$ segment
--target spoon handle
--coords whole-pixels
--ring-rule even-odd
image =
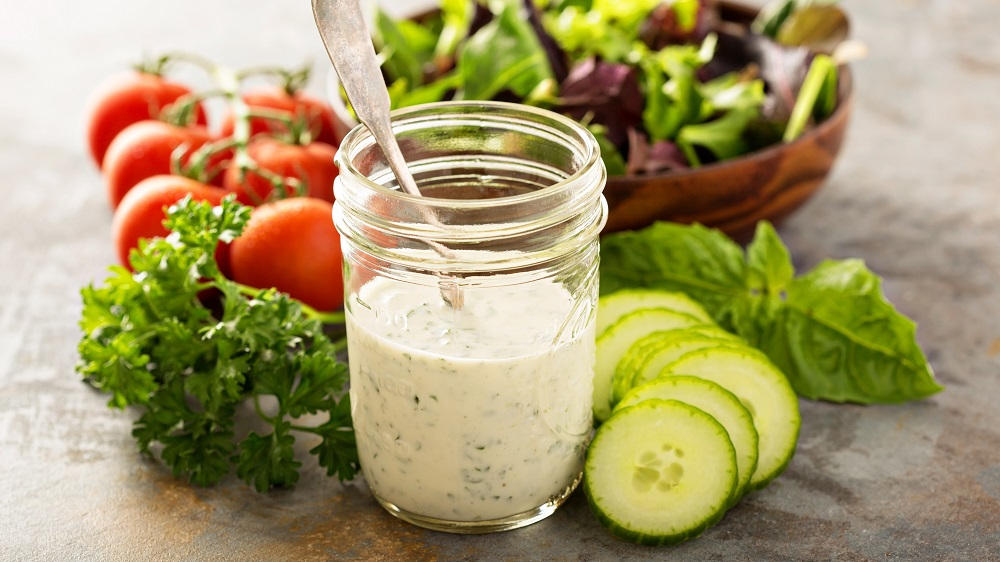
[[[390,117],[390,99],[382,77],[374,48],[358,0],[311,0],[316,23],[327,51],[356,114],[361,122],[368,127],[385,156],[402,189],[408,194],[418,196],[420,192],[406,165],[405,160],[392,132]]]

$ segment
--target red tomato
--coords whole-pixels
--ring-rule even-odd
[[[156,175],[140,182],[125,195],[115,212],[112,227],[113,239],[120,263],[131,269],[128,259],[130,249],[138,247],[138,239],[165,236],[170,232],[163,224],[166,208],[189,194],[194,200],[205,201],[218,205],[226,194],[224,190],[181,176],[163,175]],[[228,268],[227,255],[228,245],[220,245],[215,257],[224,273]]]
[[[318,99],[301,92],[290,95],[281,88],[271,88],[247,92],[241,96],[249,107],[281,111],[293,118],[305,116],[309,118],[310,128],[313,136],[312,140],[329,144],[335,146],[339,145],[340,138],[336,133],[334,114],[329,105]],[[280,122],[262,118],[252,118],[250,122],[251,135],[262,133],[279,134],[287,131]],[[221,137],[231,136],[234,128],[234,119],[231,113],[224,117],[220,132]]]
[[[333,159],[337,149],[325,143],[315,142],[305,146],[287,144],[276,139],[267,137],[260,137],[251,141],[247,147],[249,156],[262,168],[281,176],[299,179],[305,183],[307,189],[306,196],[333,202],[333,181],[339,173]],[[257,205],[266,200],[273,190],[273,185],[263,177],[249,170],[241,183],[239,167],[233,162],[226,171],[222,184],[226,190],[237,193],[237,200],[248,205]],[[293,194],[291,188],[286,188],[289,195]]]
[[[234,280],[258,288],[275,288],[292,296],[319,310],[327,311],[343,306],[342,256],[339,236],[332,222],[332,206],[329,202],[312,198],[290,198],[269,203],[254,209],[252,216],[242,235],[231,244],[230,261]]]
[[[134,72],[114,76],[102,84],[91,96],[87,113],[87,139],[92,158],[98,166],[102,165],[106,150],[118,133],[131,124],[139,121],[156,118],[162,109],[190,91],[187,87],[164,79],[158,75]],[[207,123],[206,114],[203,107],[199,103],[196,115],[196,123],[203,125]]]
[[[109,200],[113,208],[116,208],[123,197],[131,188],[142,180],[155,175],[171,173],[170,164],[172,152],[181,145],[189,146],[183,158],[184,162],[199,147],[210,140],[208,133],[203,127],[179,127],[158,121],[146,120],[130,125],[117,136],[108,148],[102,169],[107,185]]]

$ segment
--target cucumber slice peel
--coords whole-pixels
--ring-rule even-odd
[[[735,450],[724,427],[712,417],[698,408],[673,400],[651,399],[621,410],[599,428],[588,450],[584,472],[584,491],[598,519],[613,533],[627,540],[648,545],[674,544],[696,536],[723,517],[737,484],[737,466]]]
[[[703,324],[682,328],[655,331],[641,338],[631,345],[616,367],[616,370],[631,371],[635,369],[637,363],[644,359],[647,353],[658,347],[676,339],[691,336],[703,336],[726,340],[734,343],[743,343],[742,339],[735,335],[725,331],[714,324]]]
[[[733,345],[740,345],[739,340],[701,335],[686,329],[677,331],[677,335],[668,339],[661,339],[658,343],[648,345],[638,349],[633,345],[617,366],[613,381],[613,404],[618,402],[630,389],[657,378],[663,367],[691,351],[728,344]]]
[[[615,369],[622,356],[635,341],[652,332],[662,330],[687,327],[703,324],[703,321],[693,316],[664,308],[639,309],[624,315],[597,338],[593,396],[593,406],[595,419],[601,423],[610,416],[612,401],[612,385]]]
[[[612,325],[625,315],[636,310],[648,308],[666,308],[698,318],[704,323],[710,324],[714,323],[711,317],[702,306],[683,293],[666,291],[654,289],[625,289],[599,298],[596,325],[596,333],[599,337]]]
[[[784,470],[794,454],[801,421],[797,398],[786,378],[763,354],[750,348],[720,346],[688,353],[664,368],[659,376],[689,375],[713,381],[736,395],[751,414],[759,437],[757,466],[750,480],[749,486],[754,489],[762,488]]]
[[[749,412],[731,392],[711,381],[691,376],[674,375],[657,379],[632,389],[615,408],[615,412],[651,399],[666,399],[677,400],[701,409],[716,419],[726,430],[735,449],[738,472],[738,481],[729,505],[735,504],[745,491],[757,464],[758,454],[758,435]]]

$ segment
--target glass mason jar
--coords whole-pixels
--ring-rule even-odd
[[[363,474],[374,496],[393,515],[426,528],[461,533],[491,532],[524,526],[551,514],[579,483],[586,445],[590,436],[596,303],[598,294],[598,235],[606,220],[607,206],[602,195],[606,174],[595,138],[576,122],[545,110],[498,102],[447,102],[407,108],[393,113],[393,129],[424,197],[415,197],[401,191],[367,128],[357,127],[345,137],[336,156],[340,174],[335,183],[334,221],[342,239],[352,415]]]

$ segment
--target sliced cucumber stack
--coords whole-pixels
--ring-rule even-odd
[[[717,420],[726,430],[735,450],[738,470],[738,483],[731,500],[731,504],[735,503],[743,494],[757,465],[758,453],[758,435],[749,412],[740,402],[736,396],[721,386],[708,380],[690,376],[676,375],[658,379],[632,389],[616,407],[615,412],[651,399],[668,399],[677,400],[701,409]]]
[[[713,381],[736,395],[751,414],[759,436],[759,455],[757,467],[750,480],[752,488],[761,488],[783,471],[794,454],[800,425],[800,418],[797,398],[786,378],[762,353],[747,347],[716,347],[691,352],[665,367],[661,375],[690,375]]]
[[[639,348],[641,341],[631,346],[616,368],[613,383],[613,403],[617,403],[630,389],[656,378],[665,366],[688,352],[735,342],[732,338],[725,338],[714,335],[705,335],[708,331],[691,328],[666,332],[672,336],[661,338],[654,344]]]
[[[785,376],[761,353],[713,323],[701,307],[683,295],[657,290],[628,290],[599,299],[597,351],[594,385],[594,416],[601,424],[587,454],[584,489],[599,519],[618,536],[645,544],[672,544],[696,535],[723,516],[724,512],[750,490],[761,488],[784,470],[795,451],[800,422],[797,399]]]
[[[618,536],[638,543],[653,545],[674,544],[698,535],[724,515],[738,483],[738,471],[735,451],[725,428],[714,418],[700,409],[678,401],[651,399],[621,410],[599,428],[587,452],[584,490],[593,509],[602,523]]]
[[[703,320],[691,315],[665,308],[651,308],[632,311],[621,317],[597,338],[596,347],[596,358],[593,395],[593,409],[595,418],[599,421],[605,421],[611,413],[612,399],[612,382],[616,367],[622,356],[634,342],[653,331],[687,327],[703,324]]]

